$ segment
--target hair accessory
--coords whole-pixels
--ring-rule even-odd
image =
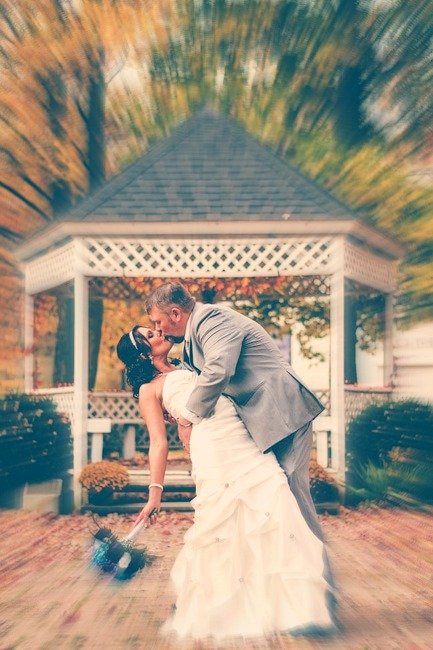
[[[138,350],[138,347],[133,334],[133,330],[132,329],[129,333],[129,337],[134,347]]]

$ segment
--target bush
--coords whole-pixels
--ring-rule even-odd
[[[361,487],[355,487],[352,485],[347,485],[348,495],[348,501],[354,502],[359,501],[370,501],[382,504],[389,500],[389,492],[390,484],[388,468],[386,464],[379,466],[374,465],[370,460],[368,463],[360,468],[359,474]]]
[[[11,394],[0,399],[0,492],[28,483],[40,482],[59,477],[73,466],[70,424],[65,417],[57,412],[56,406],[50,399],[24,394]]]
[[[346,443],[348,473],[346,477],[349,496],[354,495],[354,501],[365,498],[378,499],[385,498],[392,502],[403,502],[411,504],[417,501],[433,502],[433,409],[430,405],[414,400],[388,401],[381,405],[371,405],[356,417],[349,425]]]

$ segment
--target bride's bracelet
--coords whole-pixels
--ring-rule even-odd
[[[149,489],[153,487],[157,487],[163,491],[163,485],[162,485],[158,483],[152,483],[148,485]]]

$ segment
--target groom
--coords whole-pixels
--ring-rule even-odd
[[[312,439],[312,421],[325,408],[303,383],[283,357],[274,341],[259,324],[229,308],[197,303],[185,287],[180,283],[169,282],[160,286],[147,297],[145,304],[150,319],[157,330],[176,343],[184,341],[184,362],[200,376],[178,421],[180,439],[188,450],[192,426],[211,415],[218,399],[223,394],[229,397],[260,450],[264,452],[272,450],[286,473],[292,491],[307,523],[315,535],[323,542],[323,534],[310,493],[309,476],[309,462]],[[333,587],[333,581],[327,565],[325,576]]]

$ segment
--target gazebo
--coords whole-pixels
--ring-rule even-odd
[[[87,461],[88,431],[97,431],[100,419],[129,423],[139,422],[139,415],[130,395],[125,393],[100,395],[88,392],[89,283],[110,278],[152,278],[236,277],[315,276],[328,292],[330,303],[330,364],[329,409],[316,425],[316,431],[321,434],[321,453],[338,478],[345,478],[345,424],[371,397],[371,392],[360,394],[344,385],[345,288],[350,280],[384,294],[386,310],[383,386],[389,386],[393,367],[392,343],[393,305],[396,264],[403,252],[400,244],[380,231],[362,222],[354,213],[276,156],[271,150],[254,139],[237,122],[210,110],[205,110],[184,123],[137,161],[90,196],[60,220],[41,231],[20,247],[17,253],[25,268],[25,348],[31,351],[34,337],[33,307],[35,295],[64,285],[73,286],[74,310],[74,382],[70,387],[45,390],[70,417],[74,443],[74,474],[76,479]],[[26,391],[34,391],[32,353],[25,357]],[[80,504],[81,492],[75,480],[76,506]]]

